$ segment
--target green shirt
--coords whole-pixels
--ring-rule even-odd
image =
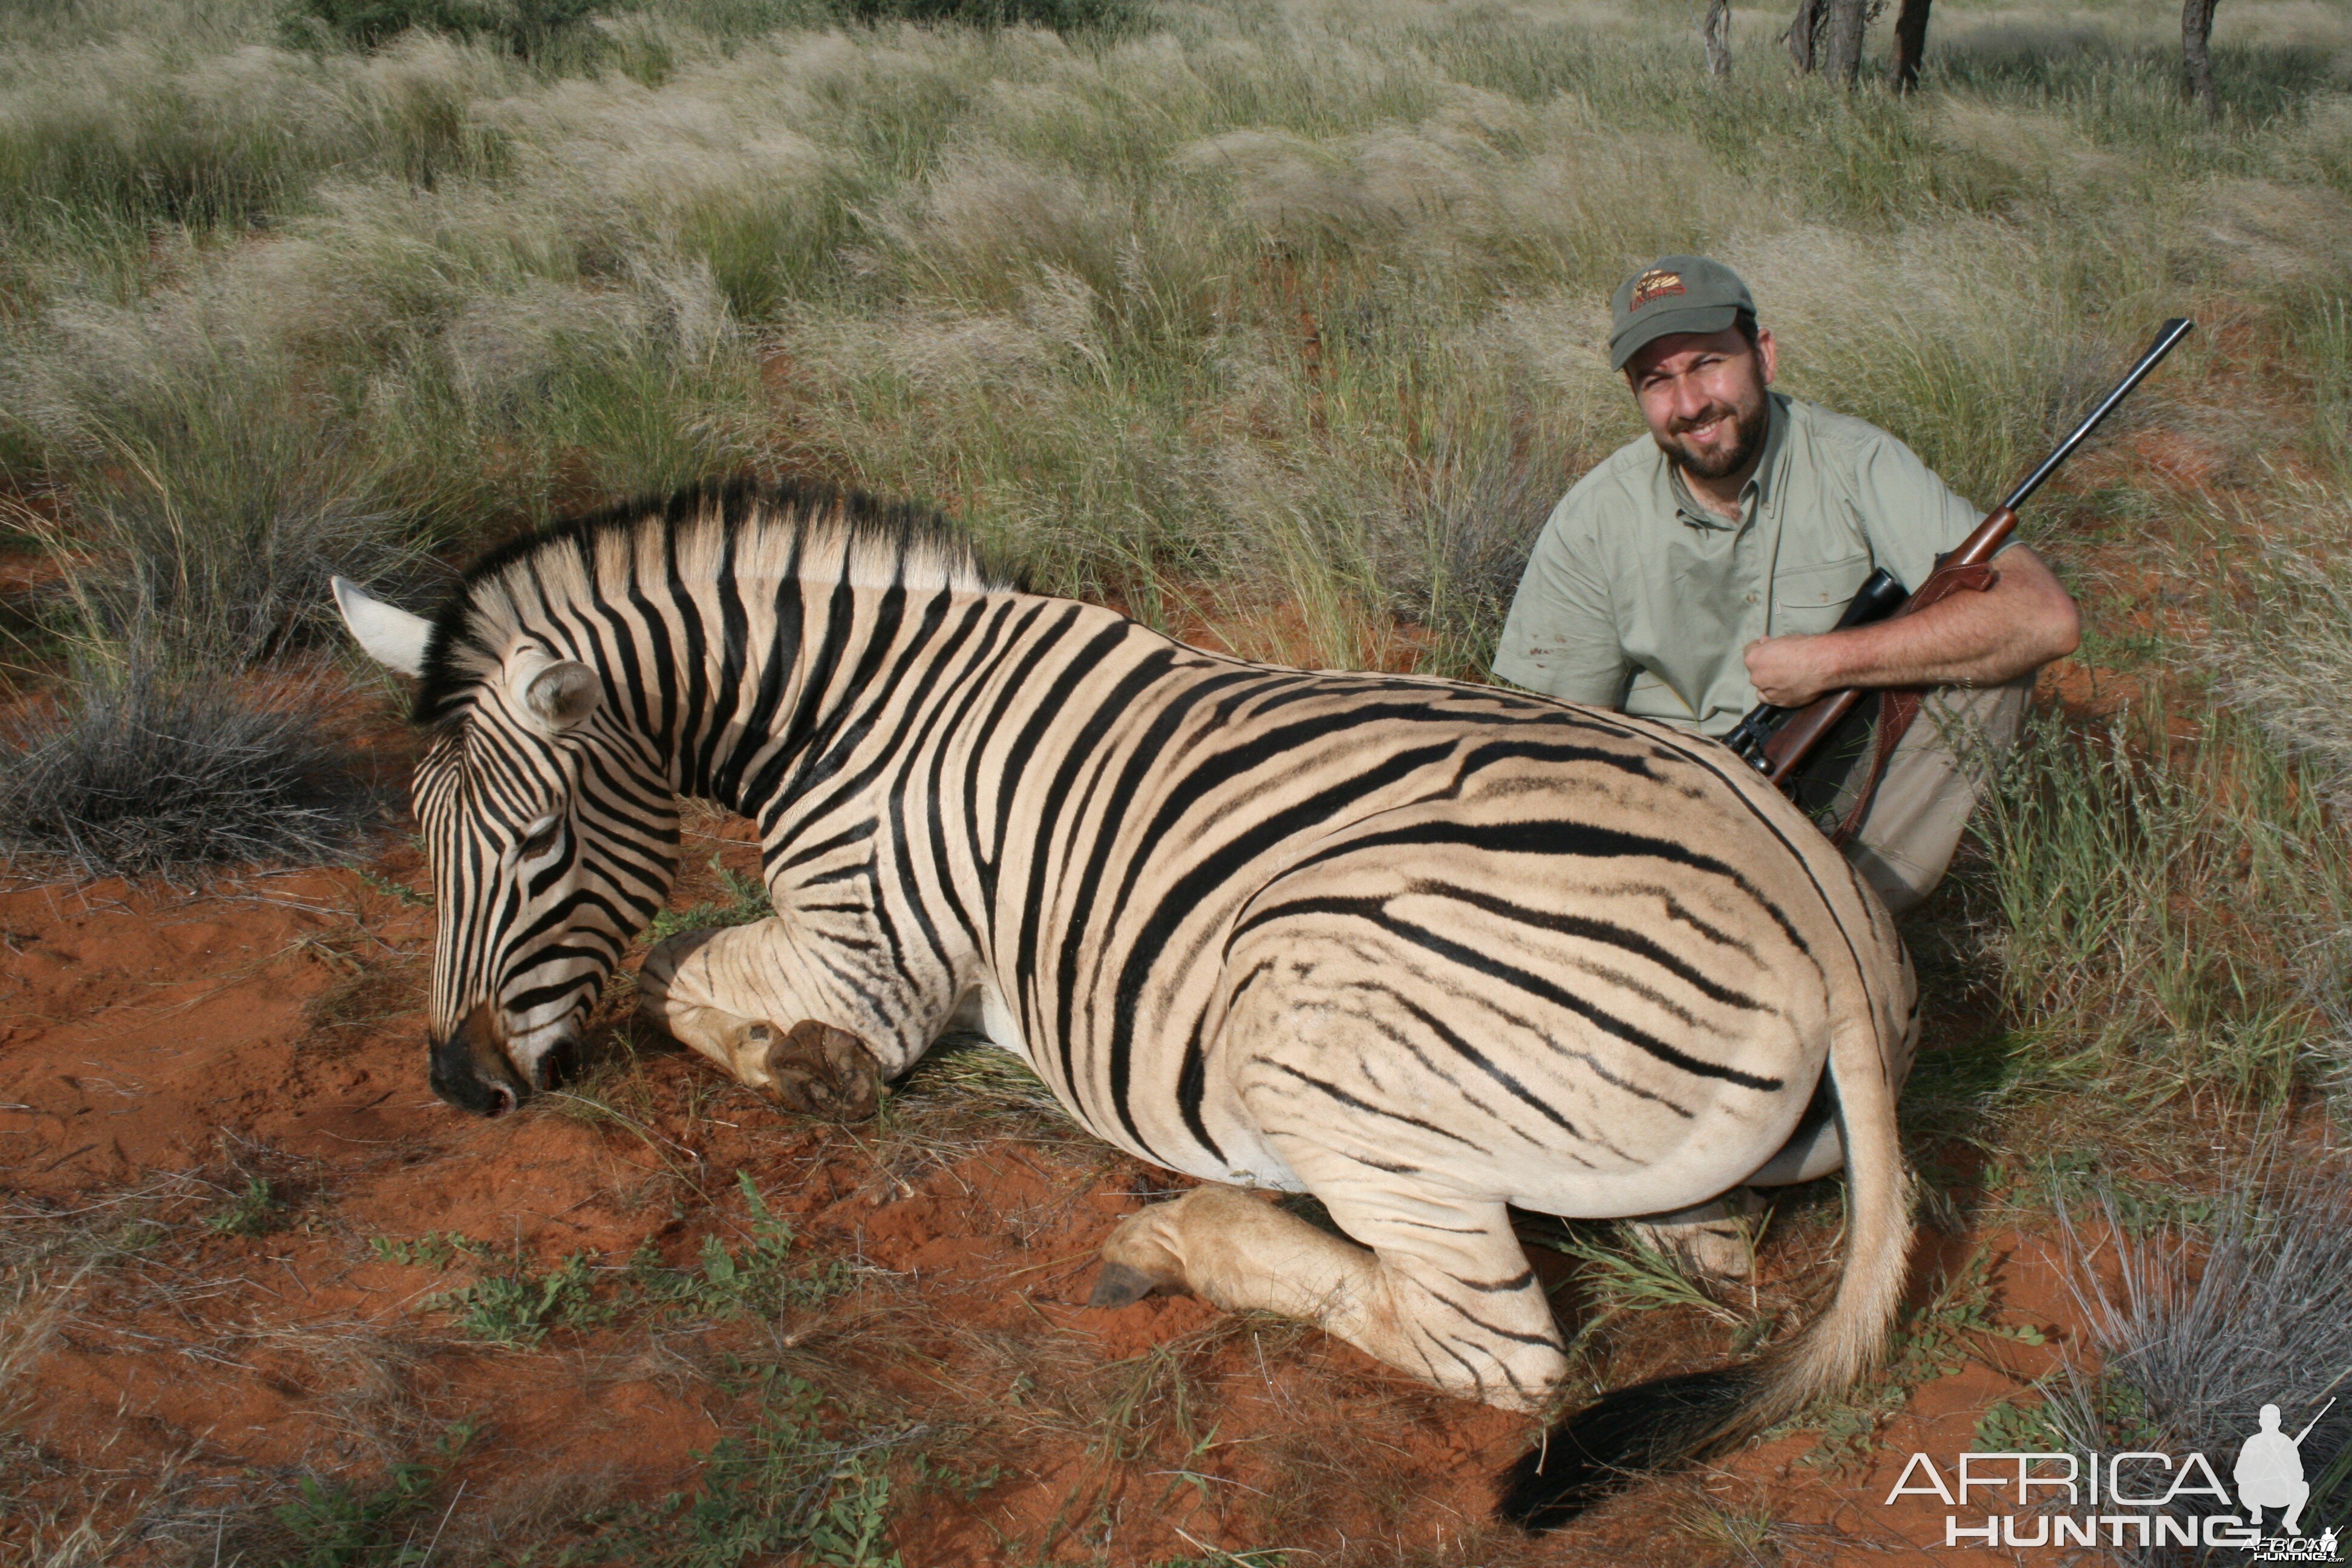
[[[1871,570],[1883,566],[1913,589],[1984,515],[1952,491],[1903,442],[1867,423],[1772,393],[1770,429],[1763,457],[1741,493],[1742,520],[1732,524],[1691,497],[1678,471],[1647,435],[1612,454],[1569,490],[1538,535],[1501,637],[1493,671],[1501,679],[1551,696],[1672,722],[1713,737],[1727,732],[1759,701],[1743,663],[1746,646],[1763,637],[1830,630]]]

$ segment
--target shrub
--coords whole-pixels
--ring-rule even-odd
[[[553,44],[574,37],[593,17],[611,10],[614,0],[292,0],[285,14],[280,32],[288,43],[299,47],[329,37],[357,47],[373,49],[415,27],[463,38],[486,38],[501,44],[510,53],[528,58],[544,54]]]
[[[863,21],[903,20],[923,23],[949,23],[982,27],[1029,26],[1057,31],[1122,28],[1139,20],[1142,8],[1135,0],[827,0],[827,8],[843,18]]]
[[[258,706],[214,683],[178,679],[139,668],[84,672],[66,710],[24,724],[0,742],[0,849],[11,854],[62,858],[92,876],[172,873],[206,866],[259,861],[321,861],[343,855],[372,806],[341,769],[337,749],[319,731],[313,710],[300,703]]]

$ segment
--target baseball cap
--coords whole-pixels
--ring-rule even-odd
[[[1706,258],[1667,255],[1625,280],[1614,295],[1612,328],[1609,344],[1611,370],[1621,370],[1636,352],[1662,336],[1676,333],[1709,333],[1731,328],[1743,311],[1753,320],[1755,305],[1746,284],[1729,268]]]

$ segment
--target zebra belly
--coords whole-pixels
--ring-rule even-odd
[[[1279,1150],[1303,1142],[1356,1162],[1371,1178],[1584,1218],[1666,1212],[1715,1198],[1769,1163],[1794,1131],[1828,1055],[1831,1009],[1813,966],[1778,959],[1735,900],[1664,921],[1654,882],[1609,875],[1578,888],[1487,879],[1508,898],[1393,865],[1341,858],[1268,887],[1227,962],[1237,988],[1217,1042],[1207,1121],[1222,1147],[1250,1130]]]

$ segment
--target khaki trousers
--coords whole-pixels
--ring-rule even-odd
[[[1982,689],[1933,688],[1890,759],[1867,814],[1843,852],[1893,913],[1899,915],[1925,900],[1945,875],[1968,820],[1998,758],[2016,744],[2035,677],[2031,673],[2005,685]],[[1868,771],[1867,752],[1851,770],[1827,819],[1832,825],[1843,818]]]

